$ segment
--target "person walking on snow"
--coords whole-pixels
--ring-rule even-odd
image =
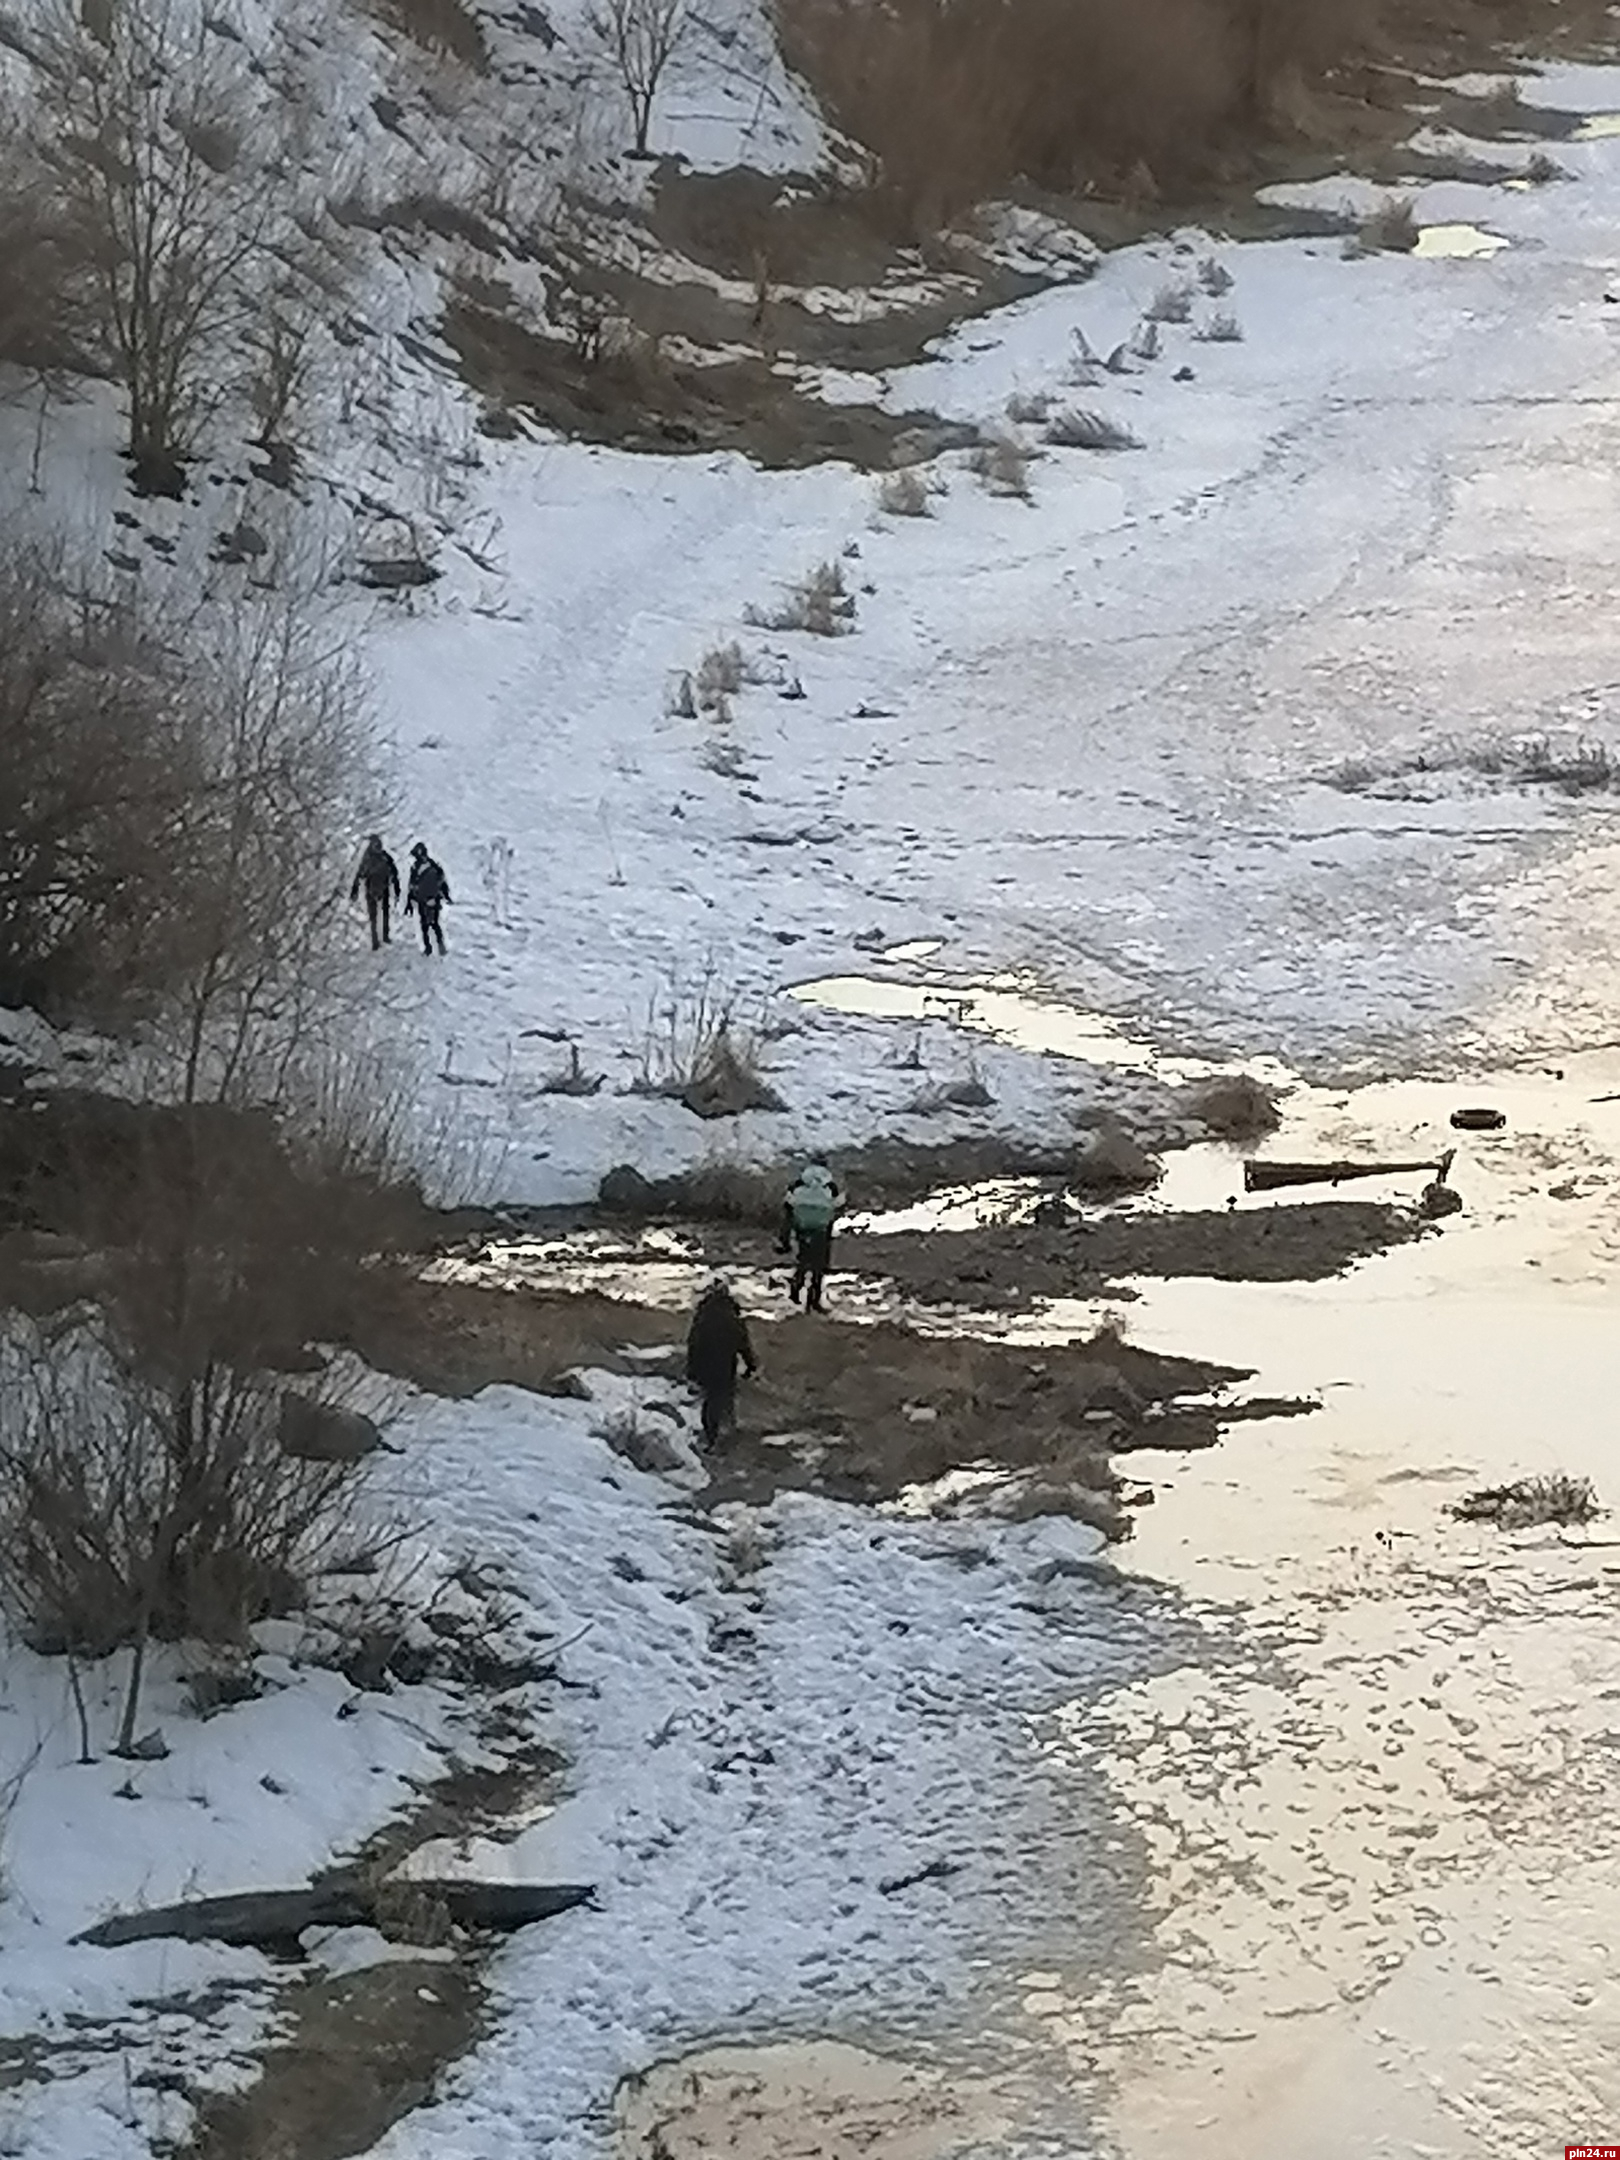
[[[404,912],[417,914],[424,953],[431,954],[436,946],[439,956],[445,954],[445,941],[440,920],[442,907],[452,901],[444,870],[429,854],[425,843],[419,841],[412,846],[410,874]]]
[[[823,1312],[823,1284],[830,1265],[833,1226],[845,1200],[829,1168],[818,1162],[808,1167],[785,1199],[778,1243],[779,1252],[795,1251],[796,1262],[789,1295],[796,1305],[804,1292],[807,1311]]]
[[[733,1420],[739,1363],[750,1378],[758,1370],[748,1325],[727,1281],[717,1276],[707,1287],[694,1312],[687,1339],[686,1360],[687,1379],[700,1393],[702,1434],[705,1443],[712,1446]]]
[[[390,942],[390,905],[399,900],[401,887],[397,865],[377,834],[368,837],[351,889],[351,905],[364,893],[372,950],[377,952],[380,944]]]

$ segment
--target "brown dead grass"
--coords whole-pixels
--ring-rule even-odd
[[[966,207],[1022,181],[1067,192],[1099,180],[1149,193],[1207,172],[1236,132],[1275,129],[1298,104],[1300,89],[1352,54],[1367,32],[1365,0],[1132,0],[932,0],[775,0],[779,33],[791,64],[809,80],[842,126],[872,150],[899,223],[919,234],[932,232]]]

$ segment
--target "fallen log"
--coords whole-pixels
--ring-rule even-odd
[[[1376,1161],[1368,1163],[1345,1161],[1310,1163],[1271,1161],[1247,1161],[1244,1167],[1245,1191],[1256,1192],[1321,1183],[1333,1184],[1368,1177],[1431,1173],[1437,1182],[1444,1183],[1454,1159],[1454,1151],[1439,1158],[1422,1161]]]
[[[295,1949],[306,1929],[376,1925],[376,1905],[393,1885],[364,1886],[346,1878],[299,1890],[247,1892],[112,1916],[73,1938],[79,1944],[110,1948],[157,1938],[218,1941],[231,1946],[279,1950]],[[410,1891],[444,1908],[452,1922],[462,1926],[510,1931],[583,1905],[594,1897],[593,1885],[526,1885],[461,1879],[411,1880]]]

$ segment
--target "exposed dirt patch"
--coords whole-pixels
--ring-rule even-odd
[[[352,1345],[366,1360],[431,1392],[450,1398],[470,1397],[489,1385],[510,1385],[541,1393],[561,1392],[567,1375],[585,1366],[620,1372],[633,1369],[622,1353],[629,1347],[673,1346],[685,1329],[682,1316],[592,1295],[547,1295],[425,1282],[397,1272],[377,1286],[378,1295],[351,1337]]]
[[[761,1374],[742,1388],[738,1425],[710,1454],[710,1504],[739,1499],[763,1504],[781,1490],[807,1490],[859,1504],[885,1503],[967,1467],[1039,1474],[1050,1495],[1041,1512],[1082,1512],[1062,1504],[1065,1489],[1109,1495],[1120,1485],[1108,1457],[1139,1448],[1185,1449],[1214,1445],[1229,1418],[1260,1412],[1215,1406],[1210,1397],[1247,1376],[1239,1372],[1160,1356],[1110,1336],[1034,1352],[973,1338],[925,1338],[886,1325],[827,1334],[821,1324],[807,1321],[755,1328]],[[1127,1527],[1118,1517],[1099,1524],[1116,1537]]]
[[[1351,1264],[1422,1236],[1428,1226],[1409,1209],[1386,1203],[1323,1202],[1256,1210],[1088,1215],[1060,1228],[1027,1225],[889,1235],[843,1235],[838,1244],[840,1266],[886,1277],[917,1298],[948,1303],[1023,1305],[1040,1298],[1096,1296],[1135,1276],[1274,1282],[1323,1280],[1341,1273]]]
[[[769,174],[745,166],[712,173],[687,170],[671,160],[660,167],[648,221],[655,236],[672,251],[731,280],[753,280],[763,261],[774,280],[803,287],[875,287],[901,270],[926,267],[920,253],[899,246],[874,217],[869,195],[800,176]]]
[[[475,1963],[461,1957],[453,1961],[408,1959],[296,1983],[282,1999],[289,2037],[266,2054],[261,2079],[246,2093],[203,2100],[197,2129],[184,2150],[184,2160],[341,2160],[370,2151],[391,2126],[432,2098],[439,2073],[476,2043],[485,2026],[485,1988]]]
[[[368,7],[381,21],[400,31],[428,53],[452,58],[478,73],[488,72],[489,58],[478,19],[458,0],[367,0]]]
[[[738,1426],[712,1454],[709,1500],[764,1499],[783,1489],[811,1490],[857,1502],[882,1502],[969,1464],[991,1463],[1009,1470],[1061,1467],[1069,1480],[1106,1492],[1115,1484],[1106,1455],[1138,1447],[1193,1448],[1214,1444],[1224,1423],[1261,1410],[1217,1405],[1211,1398],[1246,1376],[1237,1370],[1163,1357],[1111,1336],[1035,1350],[976,1337],[932,1337],[884,1323],[856,1327],[797,1317],[752,1323],[761,1372],[741,1390]],[[400,1281],[394,1285],[394,1307],[356,1347],[370,1360],[439,1392],[462,1395],[495,1383],[571,1393],[568,1375],[582,1366],[679,1379],[687,1314],[601,1299]],[[661,1361],[623,1354],[657,1346],[667,1353]]]
[[[423,1844],[444,1839],[490,1838],[499,1841],[504,1831],[513,1836],[541,1802],[561,1796],[564,1759],[537,1743],[527,1741],[498,1765],[458,1766],[423,1790],[418,1805],[380,1828],[353,1857],[330,1872],[333,1877],[385,1877]]]
[[[418,1805],[382,1827],[352,1857],[330,1872],[331,1878],[364,1879],[372,1888],[380,1926],[415,1943],[446,1941],[437,1956],[408,1952],[349,1974],[313,1973],[290,1984],[279,2000],[284,2038],[265,2053],[260,2079],[246,2093],[202,2099],[184,2160],[337,2160],[368,2152],[394,2123],[432,2098],[439,2075],[473,2046],[485,2031],[487,1939],[454,1934],[423,1890],[389,1879],[408,1855],[432,1840],[515,1835],[541,1802],[560,1791],[561,1760],[538,1743],[518,1737],[505,1761],[495,1766],[457,1766],[423,1790]]]
[[[924,412],[894,414],[871,405],[828,405],[802,394],[793,380],[754,356],[699,366],[662,354],[651,335],[630,348],[585,358],[570,341],[548,337],[462,291],[446,307],[442,327],[468,382],[497,407],[529,412],[544,425],[582,440],[659,453],[741,450],[766,468],[787,469],[838,459],[868,470],[888,469],[900,457],[927,457],[972,441],[975,431]]]

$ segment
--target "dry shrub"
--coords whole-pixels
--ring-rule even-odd
[[[1416,248],[1421,233],[1413,201],[1408,198],[1391,196],[1387,198],[1359,224],[1355,238],[1364,252],[1409,252]]]
[[[242,1643],[254,1621],[295,1608],[312,1573],[332,1558],[350,1526],[346,1503],[358,1466],[295,1460],[279,1444],[280,1387],[216,1365],[183,1381],[151,1375],[129,1344],[81,1322],[53,1341],[31,1329],[14,1331],[0,1355],[0,1605],[23,1639],[42,1652],[99,1657],[146,1640]]]
[[[744,618],[752,625],[778,632],[797,631],[827,637],[846,635],[855,627],[856,599],[847,589],[841,563],[830,559],[819,564],[789,590],[783,601],[775,609],[748,608]]]
[[[734,1033],[729,1023],[723,1023],[677,1098],[693,1113],[708,1120],[735,1117],[750,1111],[781,1112],[786,1106],[781,1096],[765,1081],[759,1067],[757,1043]]]
[[[694,720],[699,716],[694,679],[690,670],[681,670],[673,675],[666,686],[665,709],[667,717]]]
[[[1215,310],[1194,330],[1194,338],[1199,342],[1216,344],[1242,342],[1244,335],[1240,321],[1235,314],[1227,310]]]
[[[85,1346],[52,1356],[29,1344],[0,1414],[0,1519],[5,1525],[5,1562],[0,1587],[11,1615],[35,1647],[100,1655],[147,1632],[159,1639],[238,1643],[255,1620],[295,1605],[318,1557],[336,1551],[335,1512],[355,1466],[294,1460],[278,1444],[279,1389],[221,1368],[182,1391],[164,1390],[112,1361],[78,1370]]]
[[[1107,452],[1142,448],[1141,440],[1122,424],[1099,412],[1076,408],[1068,408],[1052,416],[1044,432],[1044,440],[1053,447]]]
[[[1591,1481],[1564,1474],[1545,1474],[1498,1487],[1476,1490],[1454,1505],[1449,1512],[1458,1520],[1490,1522],[1507,1531],[1552,1525],[1560,1527],[1587,1525],[1603,1511]]]
[[[764,1080],[760,1070],[761,1030],[740,1017],[738,993],[725,984],[712,964],[692,989],[674,983],[663,1001],[652,1001],[634,1092],[672,1098],[705,1119],[735,1116],[752,1109],[775,1111],[785,1108],[781,1098]]]
[[[1045,392],[1017,392],[1008,398],[1005,408],[1006,419],[1015,426],[1038,425],[1046,420],[1055,402],[1053,394]]]
[[[908,467],[882,475],[877,492],[879,509],[889,515],[917,518],[929,516],[932,508],[930,491],[926,478],[917,467]]]
[[[369,1295],[368,1257],[410,1244],[421,1226],[420,1197],[396,1169],[401,1143],[389,1104],[335,1081],[324,1101],[313,1084],[288,1076],[297,1107],[282,1118],[208,1103],[161,1105],[55,1090],[36,1098],[26,1115],[0,1120],[0,1206],[7,1216],[96,1253],[99,1292],[122,1332],[166,1372],[188,1374],[214,1360],[259,1365],[298,1363],[307,1341],[337,1337]]]
[[[575,1098],[589,1098],[599,1094],[605,1082],[605,1074],[585,1072],[578,1045],[569,1045],[569,1055],[567,1065],[547,1077],[539,1084],[543,1094]]]
[[[903,1106],[905,1115],[921,1117],[941,1116],[956,1111],[968,1111],[993,1107],[995,1098],[981,1078],[975,1074],[945,1082],[923,1090]]]
[[[718,712],[724,709],[725,700],[739,692],[748,677],[741,646],[734,640],[715,647],[705,653],[693,678],[697,708],[701,712]]]
[[[1074,1189],[1089,1192],[1113,1193],[1148,1189],[1162,1176],[1162,1166],[1115,1120],[1108,1116],[1094,1132],[1078,1154],[1069,1172],[1069,1182]]]
[[[30,154],[14,116],[0,103],[0,207],[0,362],[45,373],[57,370],[83,371],[88,367],[87,348],[93,340],[93,312],[87,303],[90,268],[81,238],[47,168]]]
[[[175,905],[173,848],[188,809],[205,787],[205,759],[170,655],[130,608],[73,589],[59,560],[17,553],[0,562],[0,1001],[38,1006],[56,1018],[97,1010],[111,992],[138,1005],[143,993],[171,988],[176,972],[168,937]]]
[[[997,432],[975,447],[969,457],[969,467],[989,493],[1030,503],[1033,499],[1029,471],[1037,453],[1011,433]]]
[[[1282,1121],[1275,1093],[1250,1075],[1238,1074],[1215,1078],[1192,1090],[1187,1101],[1188,1113],[1220,1137],[1234,1141],[1255,1140],[1276,1130]]]
[[[1224,297],[1232,288],[1235,281],[1230,271],[1214,256],[1201,259],[1198,268],[1198,283],[1204,294],[1217,298]]]
[[[714,1156],[667,1181],[662,1189],[667,1206],[674,1212],[698,1220],[720,1221],[774,1228],[782,1211],[783,1199],[795,1180],[792,1164],[751,1162],[732,1156]]]
[[[282,1056],[310,1022],[331,939],[340,932],[346,863],[363,800],[374,799],[373,743],[359,685],[323,643],[315,612],[300,599],[220,601],[171,620],[125,596],[108,596],[57,558],[0,551],[0,998],[109,1024],[133,1015],[162,1023],[186,1093],[240,1091],[249,1076],[245,1049]]]

